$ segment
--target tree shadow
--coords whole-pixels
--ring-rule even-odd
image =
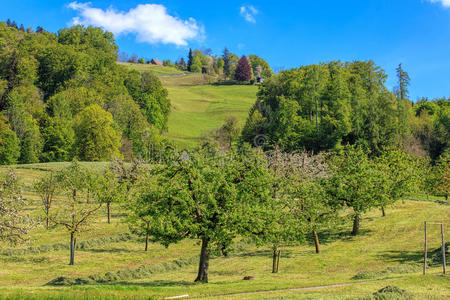
[[[351,230],[347,228],[341,228],[337,229],[335,228],[318,232],[319,242],[320,244],[325,245],[332,243],[339,240],[342,241],[350,241],[359,236],[365,235],[370,233],[373,231],[369,229],[360,229],[358,235],[354,236],[351,234]],[[307,235],[305,239],[309,246],[314,246],[314,239],[312,233]]]
[[[184,286],[193,286],[197,284],[193,281],[178,281],[158,280],[154,280],[156,281],[144,282],[133,282],[123,281],[115,282],[107,285],[114,285],[129,286],[150,287],[163,287]]]
[[[385,261],[391,262],[404,263],[409,263],[413,262],[415,263],[419,263],[423,262],[423,259],[424,255],[423,251],[385,251],[381,253],[377,256],[379,257]]]
[[[112,249],[81,249],[77,251],[81,251],[86,252],[103,253],[121,253],[128,252],[126,253],[133,252],[128,249],[120,248],[116,248]]]

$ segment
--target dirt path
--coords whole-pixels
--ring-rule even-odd
[[[328,288],[341,287],[364,284],[368,283],[381,282],[397,279],[399,278],[386,278],[388,279],[372,280],[359,282],[347,283],[333,284],[307,287],[293,288],[282,289],[270,290],[255,291],[249,292],[229,293],[225,294],[219,294],[207,296],[189,297],[190,299],[201,298],[215,298],[220,297],[237,296],[244,295],[261,294],[279,292],[300,291],[324,289]]]

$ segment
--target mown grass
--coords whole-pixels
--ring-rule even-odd
[[[440,221],[450,224],[450,206],[431,201],[404,201],[387,210],[387,217],[381,217],[381,212],[375,210],[365,215],[361,225],[363,234],[356,237],[349,236],[350,224],[346,224],[321,233],[322,251],[320,255],[315,254],[312,242],[302,245],[287,245],[282,248],[279,274],[271,274],[271,247],[257,247],[244,241],[238,241],[229,257],[216,256],[210,263],[210,284],[193,284],[198,264],[188,261],[199,254],[200,246],[197,240],[187,240],[166,248],[157,243],[152,243],[147,253],[143,251],[144,245],[142,239],[134,238],[121,240],[114,238],[129,231],[123,220],[123,213],[117,205],[113,207],[113,224],[106,224],[106,213],[99,210],[93,228],[79,236],[78,241],[90,245],[76,251],[75,266],[68,266],[69,253],[67,249],[46,250],[52,245],[68,243],[70,235],[62,228],[53,228],[47,231],[41,224],[32,230],[30,244],[22,246],[16,252],[9,246],[2,244],[0,250],[9,249],[8,254],[0,252],[0,299],[147,299],[189,294],[198,298],[225,299],[353,299],[367,297],[376,297],[372,294],[387,286],[395,286],[406,291],[418,299],[448,299],[450,295],[450,277],[440,275],[441,267],[436,263],[429,267],[429,275],[423,277],[421,268],[423,245],[423,221]],[[35,216],[40,215],[39,199],[32,191],[29,185],[33,180],[45,174],[47,169],[57,169],[67,164],[40,164],[16,167],[25,187],[30,204],[29,211]],[[105,283],[94,283],[89,285],[57,287],[44,285],[52,280],[62,276],[69,278],[112,278]],[[440,234],[438,226],[429,228],[429,252],[440,248]],[[316,289],[292,290],[287,289],[342,283],[365,283],[350,286]],[[92,168],[105,168],[103,163],[85,163]],[[253,276],[254,280],[244,281],[243,276]],[[0,173],[5,172],[9,167],[1,167]],[[27,251],[27,249],[43,249],[43,251]],[[189,263],[173,263],[178,260]]]
[[[150,71],[151,72],[156,76],[167,75],[180,74],[187,73],[174,67],[166,66],[161,66],[149,64],[127,63],[118,63],[130,69],[139,71],[140,72]]]
[[[228,86],[222,85],[166,85],[172,105],[172,110],[169,118],[167,138],[175,142],[179,147],[194,148],[208,132],[223,125],[228,116],[236,116],[240,121],[242,127],[245,123],[246,117],[256,98],[257,87],[246,85],[232,85]]]

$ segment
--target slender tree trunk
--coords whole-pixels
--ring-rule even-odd
[[[358,213],[356,214],[355,214],[353,222],[353,228],[351,234],[354,236],[358,234],[359,233],[359,229],[360,217]]]
[[[150,222],[147,222],[146,232],[145,241],[145,251],[148,251],[149,238],[149,234]]]
[[[73,232],[71,232],[70,245],[70,260],[69,265],[74,265],[74,259],[75,251],[76,241],[75,236]]]
[[[198,271],[198,275],[194,282],[197,282],[208,283],[208,272],[210,255],[210,251],[208,248],[209,239],[204,237],[202,239],[202,243],[200,257],[199,267]]]
[[[281,255],[281,250],[278,250],[277,261],[277,263],[276,270],[278,274],[279,268],[280,257]]]
[[[49,227],[49,210],[50,210],[49,206],[46,206],[46,228],[48,231]]]
[[[384,216],[385,218],[386,214],[385,209],[383,205],[381,208],[383,218]]]
[[[445,198],[445,200],[448,201],[448,195],[446,193]]]
[[[320,253],[320,247],[319,238],[317,233],[314,229],[313,234],[315,245],[315,250],[317,254]]]
[[[278,252],[277,249],[274,249],[273,252],[273,260],[272,273],[277,273],[277,256]]]
[[[111,215],[110,206],[110,202],[107,202],[107,223],[110,224],[111,222]]]

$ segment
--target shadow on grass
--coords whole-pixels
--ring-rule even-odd
[[[119,248],[116,248],[112,249],[85,249],[87,250],[81,249],[77,251],[80,251],[88,252],[101,253],[127,253],[134,252],[129,249]]]
[[[355,236],[351,235],[351,231],[346,228],[339,228],[337,229],[332,229],[318,232],[319,240],[320,244],[324,245],[332,243],[339,240],[342,241],[350,241],[359,236],[367,235],[372,232],[372,230],[366,229],[360,229],[359,233]],[[310,246],[314,246],[314,239],[312,233],[306,236],[306,241]]]
[[[149,287],[163,287],[184,286],[193,286],[199,283],[192,282],[188,281],[176,281],[158,280],[154,280],[156,281],[146,282],[134,282],[122,281],[109,284],[103,284],[106,285],[111,285],[118,286],[116,285],[125,286],[130,286]]]
[[[272,249],[271,251],[266,249],[264,250],[260,249],[262,250],[251,251],[253,252],[238,253],[230,255],[230,256],[237,257],[272,257],[273,253]],[[281,257],[286,258],[290,258],[298,254],[298,251],[294,251],[282,249],[281,252]]]
[[[377,256],[384,260],[389,262],[408,263],[412,262],[416,263],[420,263],[424,261],[423,260],[424,255],[423,251],[386,251],[381,253]]]

